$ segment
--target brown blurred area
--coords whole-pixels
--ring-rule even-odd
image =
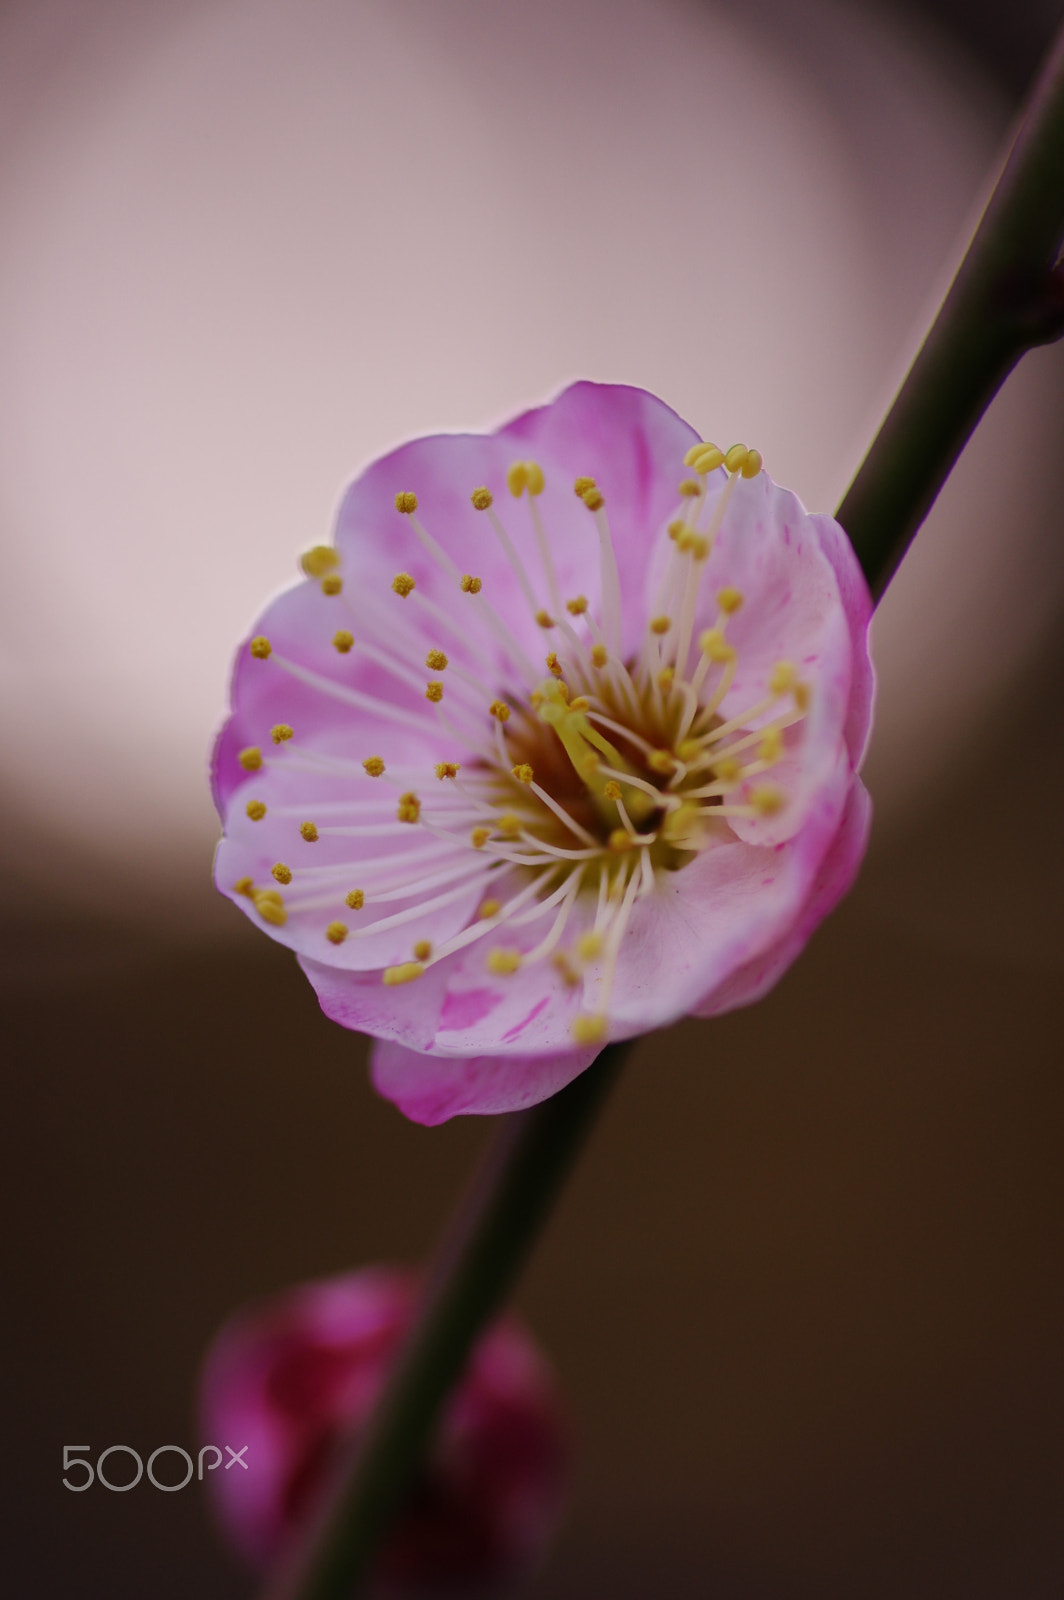
[[[1058,840],[1064,777],[1064,649],[1058,636],[987,724],[991,762],[976,752],[871,855],[858,887],[773,995],[755,1009],[643,1040],[528,1271],[518,1299],[570,1394],[583,1458],[572,1513],[530,1595],[805,1600],[851,1597],[1056,1597],[1064,1587],[1064,1382],[1062,1378],[1064,865]],[[368,1087],[365,1043],[326,1022],[292,959],[249,927],[201,953],[113,919],[79,918],[39,894],[1,929],[8,1112],[3,1125],[7,1195],[8,1593],[85,1600],[234,1600],[253,1591],[212,1533],[200,1491],[71,1494],[61,1486],[63,1444],[197,1447],[193,1394],[199,1357],[219,1323],[244,1300],[360,1262],[422,1259],[491,1129],[471,1118],[432,1131],[409,1125]],[[1061,8],[968,7],[920,6],[1017,93]]]

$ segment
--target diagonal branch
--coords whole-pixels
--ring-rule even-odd
[[[836,515],[849,534],[875,596],[881,596],[979,420],[1012,369],[1029,349],[1064,336],[1064,271],[1059,260],[1064,240],[1064,33],[1062,29],[1032,97],[1004,169],[940,311]]]

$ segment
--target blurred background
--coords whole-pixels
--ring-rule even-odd
[[[0,706],[8,1241],[11,1567],[20,1594],[237,1600],[254,1590],[215,1538],[199,1491],[70,1494],[61,1484],[64,1443],[194,1446],[197,1362],[220,1321],[246,1299],[371,1260],[423,1258],[490,1129],[472,1118],[430,1132],[408,1124],[367,1086],[364,1042],[328,1024],[292,961],[213,894],[206,759],[236,638],[329,524],[345,481],[402,437],[438,428],[487,427],[582,375],[650,387],[711,437],[745,438],[815,510],[839,500],[945,286],[1064,3],[936,0],[861,5],[835,0],[154,0],[0,0]],[[1061,1023],[1064,602],[1064,350],[1029,356],[983,423],[876,619],[881,716],[868,778],[878,807],[873,849],[858,887],[773,996],[754,1010],[642,1043],[518,1296],[570,1395],[583,1455],[572,1515],[532,1594],[727,1598],[1059,1595],[1062,1563]],[[1023,805],[994,811],[1002,751]]]

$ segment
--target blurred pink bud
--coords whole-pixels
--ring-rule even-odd
[[[377,1267],[293,1289],[237,1315],[222,1329],[207,1356],[200,1393],[204,1440],[246,1452],[241,1464],[229,1460],[208,1475],[219,1520],[230,1542],[259,1570],[272,1566],[317,1506],[341,1444],[364,1426],[417,1310],[417,1282],[411,1274]],[[376,1592],[389,1595],[475,1589],[512,1578],[534,1562],[556,1527],[565,1498],[571,1452],[555,1379],[529,1336],[510,1316],[489,1330],[474,1350],[466,1375],[448,1402],[430,1455],[379,1555]]]

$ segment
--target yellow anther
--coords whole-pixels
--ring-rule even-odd
[[[299,831],[303,839],[307,842],[317,842],[319,837],[318,829],[312,821],[306,821],[300,825]]]
[[[691,528],[685,526],[684,530],[678,536],[676,542],[680,551],[685,553],[691,550],[696,536]]]
[[[675,669],[671,666],[666,666],[657,675],[657,682],[660,689],[664,692],[668,692],[672,686],[675,674]]]
[[[597,486],[592,486],[585,491],[581,497],[584,503],[590,511],[596,512],[604,506],[605,502],[603,495]]]
[[[771,727],[765,730],[758,749],[758,760],[767,763],[773,763],[778,761],[783,751],[783,738],[782,731],[777,727]]]
[[[686,763],[693,761],[701,752],[702,747],[698,739],[685,739],[677,746],[676,755],[681,762]]]
[[[522,763],[512,767],[512,775],[520,782],[527,785],[533,782],[534,775],[533,768],[528,763]]]
[[[290,740],[294,737],[294,731],[290,725],[286,724],[277,724],[271,729],[270,736],[272,741],[275,745],[279,745]]]
[[[560,677],[554,687],[557,698],[563,703],[568,704],[571,693],[569,687]]]
[[[586,596],[580,595],[566,602],[566,608],[572,616],[576,616],[585,614],[590,606]]]
[[[409,491],[404,491],[396,494],[394,503],[396,510],[402,514],[411,514],[417,511],[418,503],[416,494]]]
[[[340,576],[336,574],[329,574],[321,580],[320,586],[323,593],[328,596],[336,596],[342,591],[342,580]]]
[[[400,797],[396,815],[398,821],[411,824],[418,823],[420,816],[421,804],[416,794],[412,792],[405,792]]]
[[[661,775],[667,775],[673,771],[676,764],[675,759],[671,751],[664,749],[655,749],[649,753],[646,759],[646,764],[650,770]]]
[[[321,578],[338,566],[340,560],[338,552],[331,546],[317,545],[304,552],[300,558],[300,565],[304,573],[311,578]]]
[[[433,703],[438,703],[442,701],[444,690],[443,682],[434,680],[427,683],[425,693],[425,698]]]
[[[475,489],[470,496],[473,507],[479,511],[487,510],[493,504],[493,495],[487,488],[482,486]]]
[[[576,943],[576,951],[582,961],[589,962],[597,958],[601,953],[604,943],[603,934],[593,931],[589,931],[580,935]]]
[[[365,902],[365,897],[363,889],[353,889],[346,894],[345,899],[345,904],[350,908],[354,910],[361,910]]]
[[[510,717],[510,708],[506,703],[497,699],[492,701],[489,707],[489,713],[501,723],[505,723]]]
[[[486,968],[494,974],[503,976],[513,974],[520,968],[522,960],[520,951],[510,948],[496,948],[489,952],[486,959]]]
[[[237,758],[241,766],[247,771],[254,771],[260,769],[263,764],[261,750],[257,747],[249,747],[240,751]]]
[[[747,457],[740,470],[744,478],[751,479],[759,474],[763,466],[763,459],[760,453],[756,449],[752,449],[747,452]]]
[[[540,690],[532,690],[529,697],[530,704],[533,709],[537,709],[545,702],[545,696]]]
[[[482,586],[482,580],[478,577],[468,574],[463,574],[460,580],[460,587],[463,593],[467,593],[476,594],[480,593]]]
[[[414,578],[409,573],[401,572],[393,578],[391,586],[394,593],[403,598],[408,597],[414,590],[416,586]]]
[[[700,534],[692,534],[688,547],[692,555],[694,561],[698,562],[706,560],[709,554],[710,546],[708,538]]]
[[[460,771],[460,764],[449,762],[441,762],[436,764],[434,769],[436,777],[440,780],[449,779],[455,779]]]
[[[389,967],[383,970],[382,981],[385,986],[398,986],[412,981],[423,975],[425,968],[420,962],[412,961]]]
[[[246,806],[246,814],[251,821],[260,821],[267,814],[267,807],[261,800],[250,800]]]
[[[479,850],[484,847],[491,835],[491,829],[484,826],[476,826],[472,831],[470,836],[473,847]]]
[[[793,696],[796,707],[799,711],[804,712],[808,710],[811,697],[811,689],[808,684],[796,683],[793,690]]]
[[[476,915],[479,920],[487,920],[495,916],[501,908],[501,902],[497,899],[485,899],[478,908]]]
[[[604,787],[603,793],[605,798],[615,801],[622,799],[622,790],[620,784],[613,780],[609,780]]]
[[[735,444],[724,455],[724,465],[729,473],[740,472],[748,458],[749,452],[743,444]]]
[[[667,525],[667,532],[669,537],[673,542],[677,542],[687,531],[688,526],[685,519],[677,517],[671,520]]]
[[[581,712],[589,710],[592,702],[585,696],[577,696],[569,702],[569,710],[575,712]]]
[[[380,777],[386,770],[384,761],[378,756],[372,756],[365,759],[362,763],[364,770],[368,776],[375,778]]]
[[[291,883],[292,879],[292,871],[284,862],[277,862],[271,869],[271,874],[275,880],[283,885],[287,885]]]
[[[524,462],[516,461],[507,469],[506,480],[508,489],[515,498],[519,498],[523,493],[527,485],[527,470]]]
[[[689,498],[693,498],[702,494],[703,490],[702,485],[697,480],[689,479],[684,479],[678,486],[678,492],[682,497]]]
[[[560,975],[567,987],[574,988],[578,986],[582,980],[580,974],[573,965],[571,959],[565,951],[556,951],[551,958],[551,964]]]
[[[744,596],[738,589],[729,586],[721,589],[718,593],[717,602],[722,613],[729,615],[736,613],[744,603]]]
[[[730,784],[738,781],[742,770],[739,761],[733,757],[724,757],[714,763],[713,770],[715,774],[720,780]]]
[[[695,456],[693,460],[685,461],[687,465],[691,466],[700,474],[705,476],[719,468],[724,460],[724,452],[714,445],[706,445]]]
[[[448,657],[442,649],[434,648],[428,651],[425,660],[425,666],[434,671],[442,671],[448,666]]]
[[[271,646],[269,640],[264,636],[256,636],[250,642],[249,648],[251,656],[256,659],[266,660],[271,653]]]
[[[257,905],[261,900],[279,906],[283,906],[283,897],[278,890],[263,888],[259,889],[253,888],[250,892],[251,897]]]
[[[545,485],[545,479],[542,467],[537,462],[529,461],[524,463],[526,478],[526,485],[530,496],[537,496],[543,493]]]
[[[768,688],[771,693],[777,695],[783,695],[794,688],[797,680],[796,668],[790,661],[779,661],[774,666],[768,680]]]
[[[257,911],[261,918],[268,923],[279,927],[284,926],[287,920],[287,913],[283,905],[276,899],[270,897],[268,891],[254,894],[253,899]]]
[[[413,953],[416,960],[423,962],[428,961],[431,956],[433,947],[431,941],[423,939],[416,942],[413,947]]]
[[[696,458],[706,450],[714,448],[709,442],[699,441],[688,448],[683,457],[683,466],[690,467],[694,466]]]
[[[608,650],[603,644],[595,644],[590,652],[592,662],[595,667],[601,669],[607,664],[608,658]]]
[[[632,835],[625,828],[617,828],[612,831],[608,838],[608,848],[615,853],[622,853],[632,849],[635,842]]]
[[[354,645],[354,637],[350,631],[344,630],[339,630],[334,636],[332,642],[335,649],[340,653],[345,654],[350,652]]]
[[[337,920],[329,922],[325,930],[325,938],[335,945],[340,945],[346,938],[349,931],[346,924]]]
[[[233,884],[233,891],[242,895],[251,896],[253,889],[253,879],[247,875],[239,879]]]
[[[557,653],[552,651],[547,655],[545,659],[548,669],[555,677],[560,678],[562,673],[562,669],[558,659]]]
[[[785,801],[785,796],[782,791],[773,786],[766,785],[753,788],[750,793],[750,802],[759,815],[770,816],[779,812]]]
[[[578,498],[583,499],[588,492],[596,487],[595,478],[588,476],[578,476],[574,483],[574,491]]]
[[[508,837],[516,837],[520,834],[523,824],[520,817],[512,813],[506,813],[498,818],[495,826],[497,831]]]
[[[555,627],[555,621],[546,610],[541,609],[535,613],[535,620],[542,629],[549,629]]]
[[[703,654],[710,660],[717,663],[726,663],[736,659],[736,649],[727,642],[721,629],[717,628],[711,628],[703,631],[699,636],[699,647]]]
[[[668,632],[672,624],[672,619],[666,615],[661,615],[652,619],[649,624],[649,630],[653,633],[660,636]]]
[[[603,1014],[581,1013],[576,1016],[571,1025],[571,1036],[576,1044],[585,1046],[597,1044],[605,1040],[608,1026],[607,1018]]]

